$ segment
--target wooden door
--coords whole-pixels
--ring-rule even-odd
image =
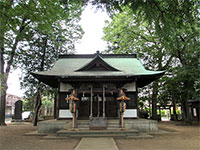
[[[88,97],[83,98],[85,99],[80,99],[78,109],[78,118],[86,119],[89,118],[89,104],[90,98]]]
[[[111,118],[117,118],[118,116],[118,105],[116,99],[115,101],[115,97],[106,97],[106,117]]]

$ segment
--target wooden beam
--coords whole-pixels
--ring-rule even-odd
[[[103,118],[105,118],[105,98],[106,100],[105,93],[105,85],[103,85]]]
[[[93,110],[92,112],[93,106],[92,108],[93,102],[93,86],[91,84],[90,95],[90,118],[92,121],[93,114]]]

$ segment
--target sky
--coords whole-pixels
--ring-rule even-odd
[[[77,54],[92,54],[96,52],[97,50],[101,51],[105,49],[106,45],[106,42],[102,40],[103,34],[103,28],[105,24],[105,20],[109,20],[107,13],[100,10],[98,11],[97,12],[95,8],[93,8],[89,5],[84,11],[83,13],[82,13],[80,25],[81,24],[83,29],[85,32],[80,44],[78,44],[75,46]]]
[[[83,12],[81,16],[81,19],[80,23],[85,33],[83,37],[80,42],[75,45],[76,53],[79,54],[92,54],[96,52],[97,50],[99,51],[103,51],[106,47],[106,42],[102,40],[103,34],[103,28],[105,24],[105,20],[109,20],[109,19],[108,15],[104,12],[100,10],[96,11],[96,9],[91,7],[92,6],[88,5]],[[19,79],[21,72],[18,68],[17,70],[15,70],[9,75],[8,84],[8,88],[7,93],[19,96],[23,96],[23,90],[20,89],[20,83]]]

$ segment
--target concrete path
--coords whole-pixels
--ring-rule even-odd
[[[78,145],[76,146],[75,150],[119,150],[113,138],[82,138]]]

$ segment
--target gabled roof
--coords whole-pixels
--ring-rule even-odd
[[[89,63],[77,70],[78,71],[119,71],[119,70],[111,66],[110,64],[106,63],[100,55],[96,55]]]
[[[48,85],[55,87],[57,87],[58,86],[54,83],[59,81],[57,80],[60,79],[64,79],[68,80],[77,79],[88,79],[88,77],[91,81],[94,77],[94,79],[119,78],[117,79],[123,78],[135,80],[137,78],[138,83],[140,87],[144,86],[148,84],[158,78],[163,74],[164,74],[164,71],[152,71],[146,70],[143,66],[141,62],[136,56],[135,54],[100,54],[96,53],[98,54],[84,55],[61,55],[51,70],[47,71],[38,72],[32,73],[32,75]],[[102,67],[98,69],[98,65]]]

